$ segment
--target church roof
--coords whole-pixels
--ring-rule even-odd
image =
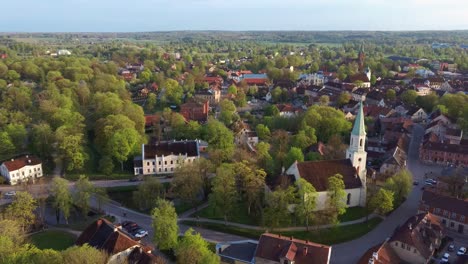
[[[299,162],[297,163],[298,171],[301,178],[303,178],[313,185],[318,192],[325,191],[328,189],[328,178],[337,174],[342,175],[346,190],[347,189],[361,188],[362,184],[360,178],[358,177],[356,169],[352,165],[351,161],[348,159],[343,159],[341,160],[333,160],[317,161]]]
[[[362,135],[366,135],[364,121],[364,119],[363,106],[361,101],[359,108],[357,116],[356,116],[352,132],[350,133],[353,135],[361,136]]]

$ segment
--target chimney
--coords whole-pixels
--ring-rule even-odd
[[[408,226],[409,230],[412,230],[412,224],[410,222]]]
[[[308,252],[308,247],[304,246],[303,249],[303,256],[306,256]]]
[[[29,165],[31,162],[30,158],[28,161]]]

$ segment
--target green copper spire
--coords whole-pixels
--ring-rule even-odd
[[[362,135],[366,135],[365,128],[364,120],[363,105],[361,100],[359,107],[358,113],[355,119],[354,125],[353,129],[351,133],[353,135],[358,135],[356,136]]]

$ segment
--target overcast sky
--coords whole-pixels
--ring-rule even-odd
[[[0,18],[0,32],[123,32],[185,30],[439,30],[468,29],[468,0],[124,0],[15,0],[2,3],[2,14]]]

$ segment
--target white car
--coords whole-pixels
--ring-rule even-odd
[[[445,253],[442,258],[441,261],[441,263],[448,263],[450,256],[450,254],[449,253]]]
[[[467,250],[468,249],[464,247],[460,247],[458,251],[457,250],[457,255],[460,256],[464,255],[465,253],[466,255]]]
[[[144,230],[139,230],[138,232],[133,235],[137,238],[142,238],[148,235],[148,232]]]
[[[4,196],[6,198],[12,198],[16,196],[16,191],[9,191],[5,193]]]

